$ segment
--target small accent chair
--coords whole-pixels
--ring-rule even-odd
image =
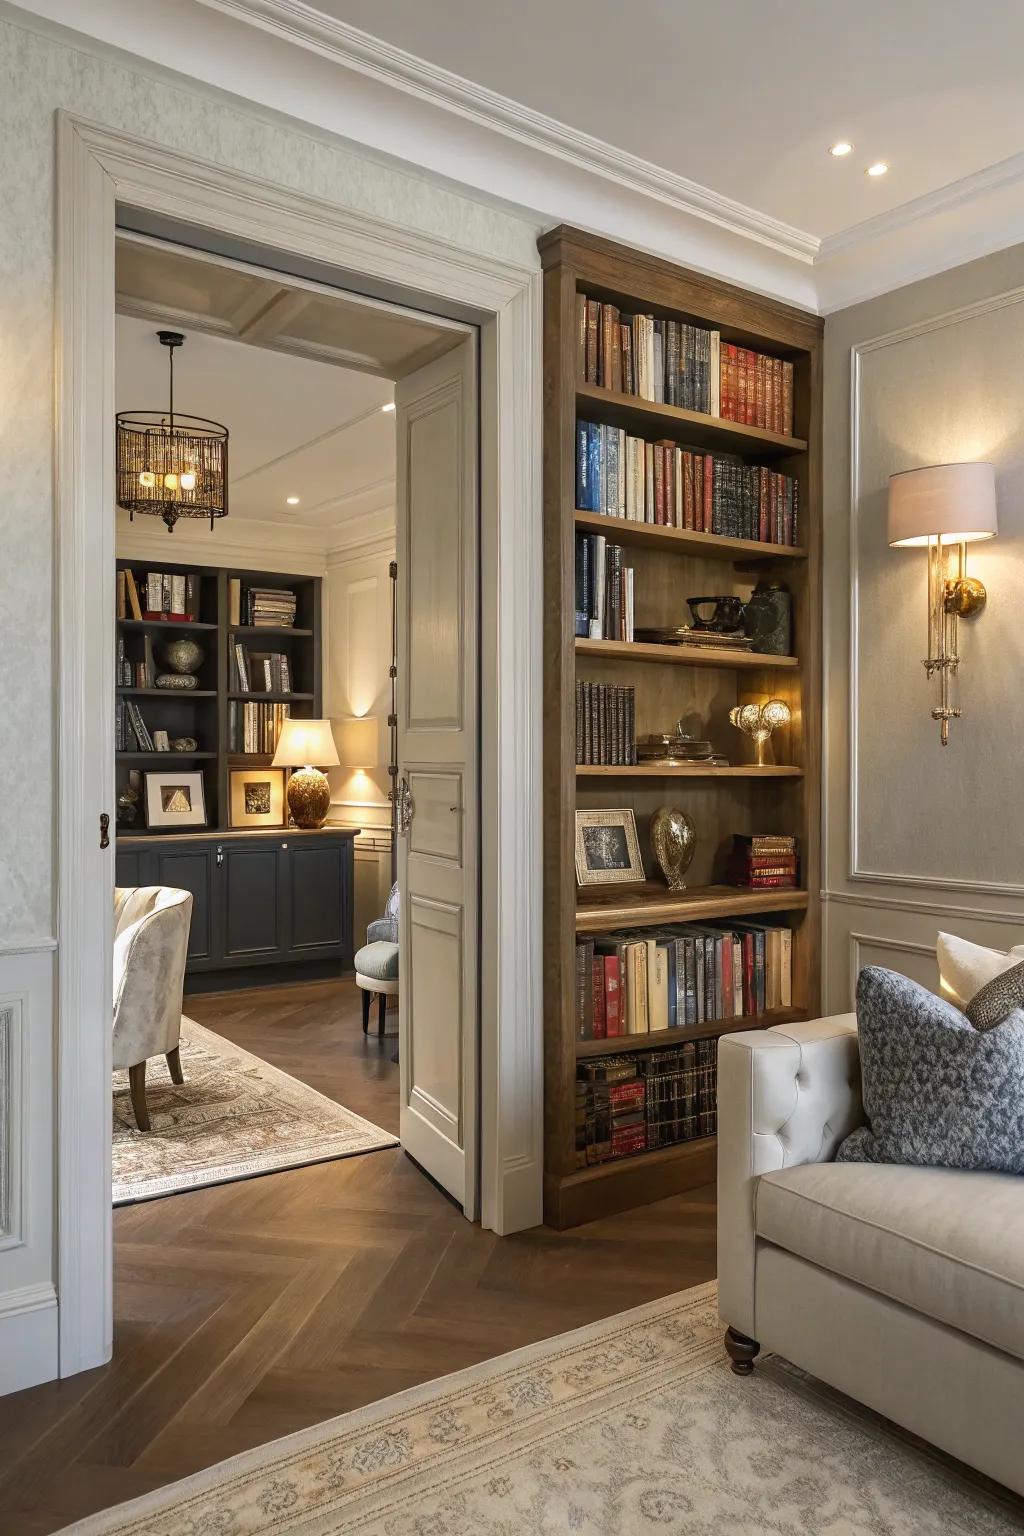
[[[113,1068],[128,1069],[132,1104],[139,1131],[151,1130],[145,1090],[146,1063],[149,1057],[165,1055],[173,1083],[181,1084],[184,1080],[180,1064],[179,1048],[183,987],[193,897],[190,892],[160,886],[115,889],[114,922]]]
[[[364,1034],[368,1033],[371,998],[375,993],[378,998],[378,1037],[383,1037],[385,1033],[387,998],[398,994],[398,973],[399,951],[398,936],[399,892],[397,882],[392,888],[383,917],[370,923],[367,929],[367,942],[356,954],[354,960],[356,983],[362,990],[362,1021]]]

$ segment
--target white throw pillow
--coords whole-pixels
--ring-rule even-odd
[[[940,976],[940,988],[942,995],[963,1011],[977,992],[991,980],[1018,965],[1024,960],[1024,944],[1014,946],[1007,953],[975,944],[956,936],[940,932],[937,941],[937,954]]]

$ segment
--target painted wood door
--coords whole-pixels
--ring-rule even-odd
[[[476,340],[472,336],[396,385],[398,620],[398,747],[400,934],[400,1043],[401,1141],[407,1152],[460,1203],[470,1220],[478,1216],[479,860],[478,761],[478,441]]]

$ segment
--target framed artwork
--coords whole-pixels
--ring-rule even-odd
[[[633,810],[627,808],[611,810],[576,810],[576,871],[578,884],[582,886],[600,884],[633,883],[645,880]]]
[[[284,811],[285,774],[283,769],[270,767],[261,768],[231,769],[229,777],[229,819],[231,828],[279,828],[285,825]]]
[[[179,830],[206,826],[206,813],[203,780],[201,771],[184,772],[169,770],[165,772],[145,772],[145,807],[147,827],[151,830]]]

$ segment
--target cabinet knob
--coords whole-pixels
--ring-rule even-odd
[[[284,841],[281,845],[282,850],[287,850],[288,848],[288,843]]]
[[[222,865],[224,861],[224,854],[222,846],[218,846],[216,852],[216,862],[218,866]]]

